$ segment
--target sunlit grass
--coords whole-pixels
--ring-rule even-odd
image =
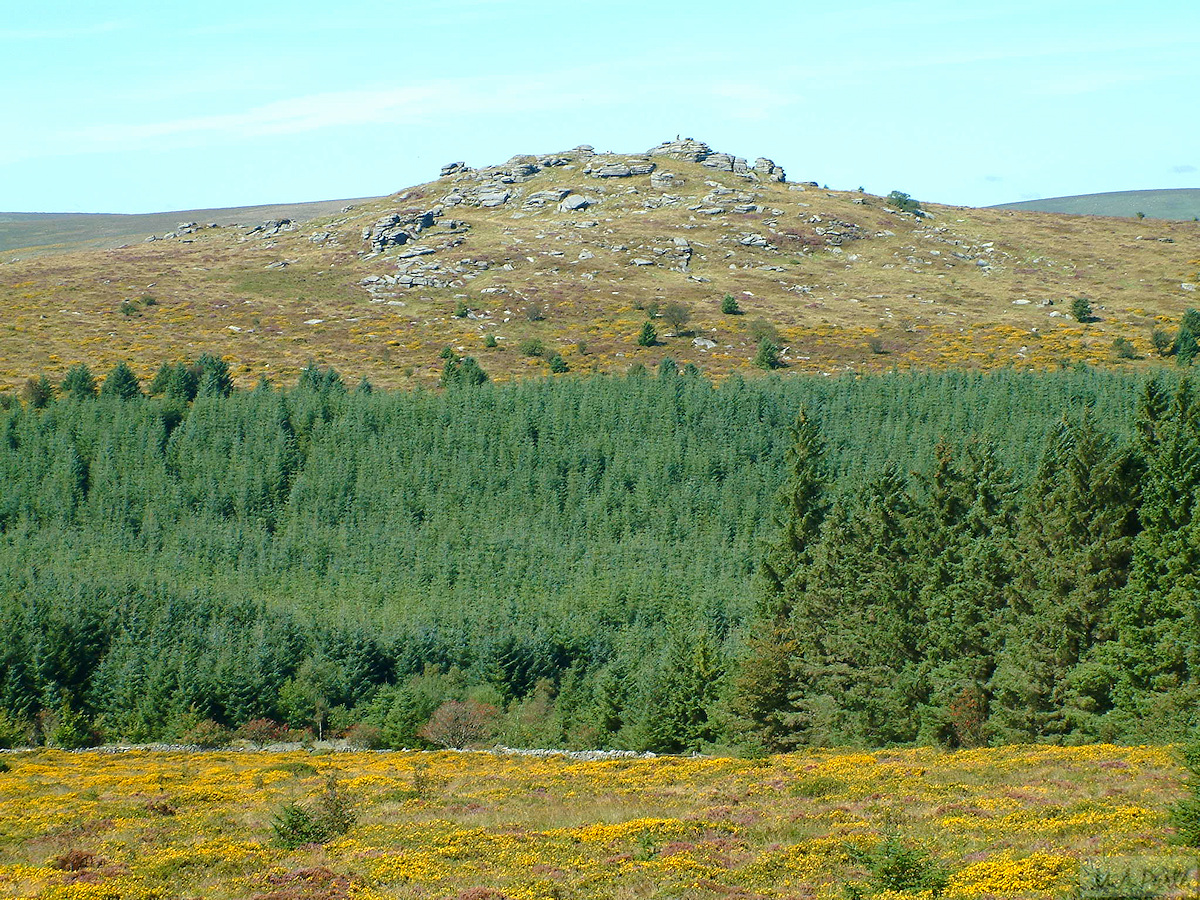
[[[441,897],[582,898],[754,896],[841,898],[848,882],[871,887],[868,858],[886,836],[895,833],[949,873],[948,897],[1052,897],[1066,895],[1084,865],[1190,865],[1190,855],[1169,844],[1165,810],[1180,792],[1182,772],[1166,748],[1018,747],[943,753],[925,749],[881,752],[817,751],[757,760],[664,757],[596,760],[469,753],[376,753],[132,752],[112,754],[41,751],[8,755],[11,770],[0,776],[0,896],[59,898]],[[358,820],[349,833],[328,843],[286,851],[274,839],[273,816],[285,804],[315,798],[331,774],[354,799]]]

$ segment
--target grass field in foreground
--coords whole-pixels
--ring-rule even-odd
[[[1181,793],[1182,771],[1167,748],[1077,747],[1014,747],[945,753],[926,749],[878,752],[814,751],[759,760],[719,758],[622,758],[595,761],[477,753],[56,752],[8,754],[9,771],[0,774],[0,896],[121,900],[133,898],[253,898],[279,900],[397,897],[484,900],[548,898],[761,897],[916,897],[920,891],[883,890],[879,873],[944,871],[946,898],[1068,896],[1088,873],[1188,871],[1195,854],[1170,844],[1166,810]],[[271,824],[287,803],[312,804],[332,776],[352,802],[357,820],[349,832],[327,843],[286,850]]]

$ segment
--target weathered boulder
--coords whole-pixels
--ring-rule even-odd
[[[381,252],[390,247],[405,245],[421,232],[435,225],[441,212],[440,207],[429,210],[411,210],[394,212],[380,218],[369,228],[363,230],[363,240],[369,243],[372,252]]]
[[[650,175],[650,186],[659,190],[665,190],[674,186],[678,183],[674,173],[661,171],[657,171]]]
[[[535,192],[526,197],[523,204],[524,208],[540,208],[557,203],[570,193],[569,189],[561,188],[555,188]]]
[[[485,187],[481,187],[475,197],[476,205],[486,208],[495,208],[503,205],[511,198],[511,192],[499,184],[494,184]]]
[[[714,153],[701,160],[701,164],[712,169],[732,172],[734,168],[734,157],[728,154],[722,153]]]
[[[468,170],[464,161],[456,161],[442,166],[440,170],[440,177],[446,177]]]
[[[559,211],[566,212],[570,212],[584,209],[591,205],[591,201],[587,197],[577,194],[571,194],[563,199],[558,206]]]
[[[591,167],[584,171],[593,177],[599,178],[628,177],[632,174],[630,167],[624,163],[618,162],[609,162],[596,167]]]
[[[712,154],[711,148],[705,143],[690,138],[678,139],[671,141],[667,141],[648,151],[649,156],[663,156],[671,158],[696,162],[702,162]]]
[[[754,162],[753,170],[765,180],[784,183],[786,180],[786,175],[782,167],[778,166],[774,161],[766,158],[759,158]]]

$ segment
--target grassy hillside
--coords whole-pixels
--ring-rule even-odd
[[[1185,189],[1153,190],[1112,192],[1041,199],[999,205],[993,208],[1081,215],[1133,218],[1140,212],[1147,218],[1171,220],[1193,220],[1200,215],[1200,189]]]
[[[932,367],[1056,367],[1078,361],[1125,367],[1148,364],[1152,328],[1172,325],[1197,296],[1180,287],[1200,280],[1200,224],[1088,218],[1003,210],[927,206],[927,218],[895,211],[880,197],[760,180],[679,159],[642,156],[658,166],[655,175],[599,178],[585,171],[629,159],[569,151],[528,175],[530,156],[487,170],[462,172],[283,231],[225,226],[113,250],[72,253],[0,264],[0,386],[14,387],[41,371],[57,379],[73,361],[86,361],[101,374],[123,358],[144,378],[164,359],[213,352],[233,362],[238,383],[289,382],[310,359],[386,387],[435,382],[447,344],[475,357],[498,380],[547,373],[546,359],[558,352],[572,372],[619,372],[669,356],[716,376],[750,370],[764,335],[778,344],[784,371],[824,374]],[[1078,295],[1090,297],[1096,317],[1085,325],[1072,319],[1069,306]],[[401,226],[413,232],[412,241],[379,249],[374,240]],[[1118,359],[1112,345],[1118,335],[1131,341],[1142,361]],[[555,198],[565,191],[591,204],[574,212],[561,212]],[[510,194],[500,206],[475,205],[488,185]],[[673,325],[663,314],[671,302],[685,306],[689,320]],[[648,317],[657,333],[656,344],[641,347],[636,340]],[[743,314],[723,314],[725,296],[733,297]]]

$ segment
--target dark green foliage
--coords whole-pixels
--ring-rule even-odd
[[[898,211],[910,213],[919,217],[922,217],[926,215],[919,202],[906,193],[893,190],[885,198],[887,204]]]
[[[227,364],[224,360],[207,353],[197,358],[196,365],[198,371],[199,395],[210,397],[228,397],[232,391],[233,387],[232,377]],[[331,376],[337,378],[331,367],[326,374],[327,378]],[[305,371],[313,369],[311,365]]]
[[[788,476],[775,497],[778,505],[773,518],[775,533],[763,552],[758,571],[763,613],[767,619],[782,620],[790,613],[786,599],[805,590],[803,580],[812,561],[812,553],[828,510],[828,478],[824,465],[825,448],[817,426],[802,407],[790,429],[790,441],[785,458]]]
[[[643,703],[646,717],[641,724],[645,748],[668,752],[696,751],[718,739],[719,731],[714,713],[720,693],[724,666],[712,638],[706,629],[692,627],[676,621],[668,629],[665,644],[648,685]]]
[[[1009,622],[1007,589],[1014,576],[1012,540],[1020,501],[1013,477],[998,464],[994,444],[972,442],[961,452],[942,442],[936,447],[934,468],[925,478],[925,499],[917,545],[922,585],[920,603],[929,626],[925,656],[929,710],[923,718],[920,739],[954,747],[980,745],[986,741],[990,698],[989,683]]]
[[[489,332],[489,333],[485,335],[484,341],[484,345],[486,348],[493,349],[498,346],[498,341],[494,333]]]
[[[1144,464],[1133,451],[1099,432],[1089,418],[1077,426],[1062,424],[1050,435],[1038,473],[1029,491],[1016,538],[1017,570],[1010,603],[1013,616],[1004,649],[1000,652],[991,688],[999,707],[995,717],[1001,736],[1010,739],[1042,739],[1074,733],[1100,735],[1104,715],[1113,707],[1112,674],[1088,664],[1112,637],[1111,604],[1126,582],[1139,523],[1137,511]]]
[[[779,348],[769,337],[764,337],[759,341],[753,363],[757,367],[766,370],[772,370],[780,367],[782,363],[779,357]]]
[[[464,300],[458,300],[455,307],[454,316],[458,318],[466,318],[469,314],[470,310]]]
[[[488,376],[473,357],[458,358],[451,350],[448,356],[443,353],[445,360],[440,382],[443,387],[476,387],[489,381]]]
[[[643,325],[637,339],[638,346],[649,347],[656,345],[658,338],[657,333],[651,321],[646,321]]]
[[[735,297],[731,294],[725,294],[722,299],[721,308],[721,312],[726,315],[740,315],[742,311]]]
[[[546,352],[546,348],[542,340],[535,338],[522,341],[519,346],[520,352],[524,355],[534,357],[542,357]]]
[[[1167,331],[1156,327],[1151,331],[1151,343],[1159,357],[1166,357],[1170,352],[1174,343],[1174,339]]]
[[[201,371],[197,366],[182,362],[174,364],[162,363],[150,385],[149,392],[152,396],[162,395],[168,399],[180,402],[190,402],[194,400],[199,390]]]
[[[344,793],[335,774],[326,778],[324,789],[319,797],[307,804],[292,802],[285,805],[274,816],[272,826],[277,843],[288,851],[309,844],[323,844],[350,831],[357,819],[353,801]]]
[[[942,896],[949,884],[949,873],[933,861],[926,852],[894,833],[887,836],[866,859],[870,874],[871,886],[877,891],[911,892],[917,894],[927,891],[935,898]],[[848,892],[851,897],[862,897],[862,892],[851,887]]]
[[[1170,824],[1175,831],[1172,839],[1177,843],[1191,847],[1200,847],[1200,744],[1193,736],[1179,751],[1188,774],[1187,785],[1188,796],[1175,803],[1170,812]]]
[[[63,396],[78,400],[90,399],[96,396],[97,391],[95,379],[87,365],[78,362],[69,368],[60,386],[60,390]]]
[[[1200,692],[1200,627],[1195,614],[1195,598],[1200,595],[1200,406],[1190,382],[1182,382],[1170,396],[1165,386],[1151,381],[1143,396],[1138,425],[1140,454],[1145,463],[1138,514],[1141,531],[1133,541],[1128,583],[1115,599],[1111,615],[1118,639],[1096,661],[1112,684],[1113,716],[1121,725],[1136,721],[1151,734],[1166,736],[1200,724],[1196,713]]]
[[[111,397],[121,400],[130,400],[142,396],[139,380],[126,363],[120,361],[110,372],[102,384],[100,391],[101,397]]]
[[[44,374],[36,379],[29,379],[21,389],[21,400],[32,409],[43,409],[55,400],[54,386]]]
[[[1191,366],[1197,354],[1200,350],[1200,311],[1189,308],[1184,314],[1171,351],[1175,355],[1178,365],[1185,367]]]
[[[1080,296],[1073,299],[1070,308],[1072,317],[1081,323],[1085,323],[1093,321],[1093,310],[1090,300],[1084,296]]]
[[[847,379],[726,379],[718,386],[664,359],[656,377],[550,379],[472,390],[348,393],[336,373],[310,365],[296,388],[80,403],[0,410],[0,625],[10,637],[0,648],[0,709],[38,740],[67,740],[64,721],[83,739],[173,740],[265,719],[324,735],[355,727],[383,746],[425,746],[420,731],[447,701],[494,705],[498,735],[559,746],[685,750],[739,742],[764,751],[810,742],[975,744],[1011,735],[1051,740],[1175,738],[1194,721],[1200,675],[1194,619],[1197,473],[1196,409],[1184,380],[1081,371],[1039,376],[1012,372]],[[191,368],[174,364],[163,369],[162,392]]]
[[[1116,337],[1113,342],[1113,347],[1118,358],[1123,359],[1137,359],[1136,347],[1127,339],[1123,337]]]
[[[559,353],[554,353],[547,361],[549,368],[552,373],[559,374],[567,372],[569,369],[568,365]]]

